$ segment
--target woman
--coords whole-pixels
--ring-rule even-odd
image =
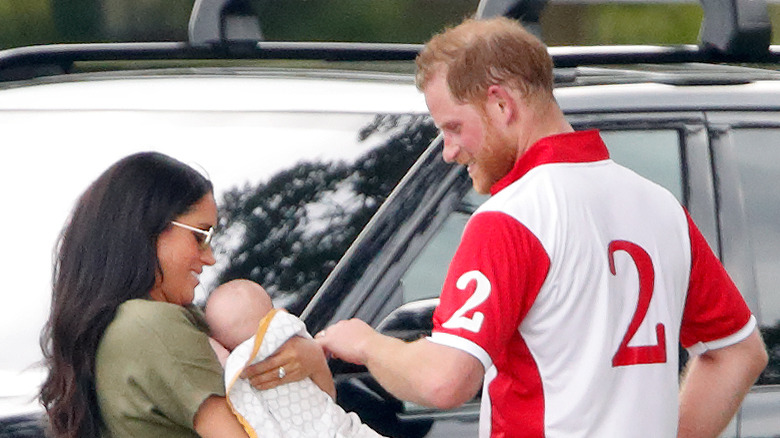
[[[191,305],[202,267],[216,263],[209,243],[218,217],[211,182],[191,168],[167,156],[153,152],[133,155],[121,160],[100,176],[79,199],[59,242],[54,269],[51,314],[41,340],[49,373],[41,391],[41,400],[46,409],[54,437],[141,436],[192,437],[247,437],[225,401],[221,367],[211,347],[200,315]],[[317,374],[329,373],[322,350],[314,342],[296,338],[284,351],[251,370],[252,384],[263,389]]]

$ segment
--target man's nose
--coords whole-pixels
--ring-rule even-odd
[[[450,163],[454,162],[458,154],[459,149],[452,141],[448,136],[444,135],[444,144],[442,152],[442,156],[445,162]]]

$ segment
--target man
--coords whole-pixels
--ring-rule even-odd
[[[366,365],[382,386],[401,399],[439,408],[453,408],[471,399],[483,385],[480,437],[630,437],[715,436],[728,424],[744,396],[767,363],[767,355],[750,310],[682,206],[667,191],[609,160],[608,152],[597,131],[574,132],[552,97],[552,63],[544,45],[512,20],[501,18],[481,21],[470,20],[433,38],[419,55],[417,81],[434,120],[444,135],[444,160],[467,166],[476,191],[493,195],[468,222],[444,284],[431,338],[409,343],[380,335],[360,320],[341,321],[318,335],[318,341],[337,358]],[[679,390],[677,348],[678,340],[693,354],[684,387]]]

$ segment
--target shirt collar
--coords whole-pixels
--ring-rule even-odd
[[[490,192],[492,196],[519,179],[535,167],[546,164],[559,163],[576,163],[593,162],[608,159],[609,153],[601,138],[598,130],[587,130],[558,134],[542,138],[532,145],[519,159],[511,171],[492,186]]]

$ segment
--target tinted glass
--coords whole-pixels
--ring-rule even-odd
[[[476,208],[488,199],[488,195],[480,195],[472,189],[465,196],[456,210],[447,217],[439,230],[433,236],[411,265],[402,278],[401,282],[403,286],[403,302],[406,303],[439,296],[446,276],[449,264],[460,242],[460,238],[467,221]]]
[[[678,200],[683,201],[683,184],[679,132],[674,130],[637,130],[633,131],[602,131],[602,136],[609,150],[611,158],[616,162],[629,168],[664,187],[676,196]]]
[[[750,243],[758,289],[762,332],[770,354],[770,363],[758,383],[764,384],[780,384],[780,296],[778,292],[780,284],[780,208],[780,192],[777,185],[780,180],[780,129],[735,129],[733,134],[741,181],[741,188],[747,217]]]
[[[0,164],[0,181],[4,190],[6,221],[14,229],[4,235],[8,250],[0,252],[5,297],[16,297],[0,307],[0,395],[23,395],[40,376],[29,374],[20,378],[19,371],[40,358],[38,338],[48,310],[53,245],[76,199],[100,173],[121,157],[143,150],[158,150],[206,172],[214,184],[220,211],[219,229],[213,244],[218,263],[201,277],[202,286],[195,292],[200,300],[215,283],[238,277],[255,279],[268,289],[277,304],[298,313],[381,203],[436,134],[427,116],[331,113],[213,112],[52,111],[0,112],[0,125],[9,138],[25,138],[24,147],[7,148]]]

